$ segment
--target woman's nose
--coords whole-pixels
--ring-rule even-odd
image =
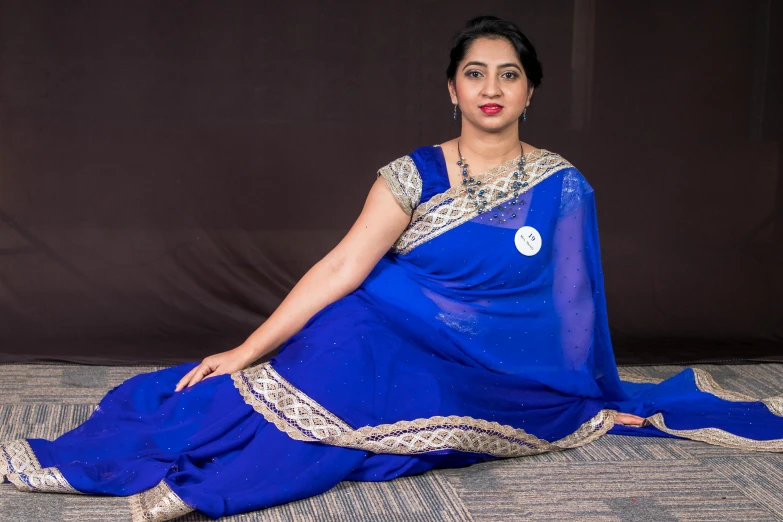
[[[493,96],[499,94],[499,86],[498,82],[496,78],[489,77],[485,83],[483,91],[485,95],[489,96]]]

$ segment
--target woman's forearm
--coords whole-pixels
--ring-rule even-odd
[[[403,211],[383,178],[379,177],[371,189],[361,214],[348,233],[335,248],[305,274],[271,316],[254,332],[250,335],[241,348],[248,351],[255,360],[273,351],[297,332],[320,310],[356,289],[398,238],[410,221],[410,216]]]
[[[311,268],[294,287],[270,317],[256,330],[248,338],[243,344],[243,348],[250,351],[257,360],[278,347],[302,328],[307,321],[321,309],[356,289],[363,279],[358,279],[360,274],[352,273],[344,263],[334,261],[327,256]]]

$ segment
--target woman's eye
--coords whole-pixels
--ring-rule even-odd
[[[505,73],[502,76],[506,78],[507,79],[514,79],[518,77],[519,76],[515,73],[510,71]]]
[[[471,70],[466,73],[466,76],[470,78],[476,78],[480,76],[480,72],[475,70]]]

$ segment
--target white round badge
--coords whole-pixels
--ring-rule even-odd
[[[541,237],[538,231],[534,228],[530,226],[524,226],[517,231],[514,239],[515,245],[519,252],[526,256],[532,256],[538,253],[541,248]]]

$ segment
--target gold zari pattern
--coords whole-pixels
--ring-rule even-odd
[[[457,416],[425,418],[354,429],[289,383],[273,369],[268,362],[232,374],[233,382],[249,405],[293,439],[307,441],[320,441],[327,444],[379,453],[414,454],[447,449],[488,454],[500,457],[514,457],[572,448],[591,442],[607,432],[614,424],[616,411],[604,409],[566,438],[551,443],[527,433],[521,429],[484,420]]]
[[[39,462],[26,439],[17,439],[0,444],[0,483],[5,476],[15,473],[27,472],[41,469]]]
[[[263,364],[232,374],[234,383],[246,402],[278,428],[294,439],[306,441],[323,440],[351,430],[350,426],[293,386],[281,376],[268,364]]]
[[[389,425],[369,426],[321,441],[330,444],[378,453],[413,454],[447,449],[488,454],[499,457],[516,457],[574,448],[591,442],[604,434],[613,426],[616,412],[612,410],[602,410],[599,414],[585,423],[574,433],[560,440],[551,443],[513,427],[470,417],[435,417],[410,421],[402,421]]]
[[[150,489],[130,496],[129,500],[132,522],[160,522],[172,520],[195,510],[183,501],[162,479],[158,485]]]
[[[622,368],[618,368],[618,372],[620,380],[633,383],[648,384],[657,384],[663,381],[665,379],[656,378],[652,377],[648,377],[632,373]]]
[[[415,208],[409,225],[392,247],[391,251],[400,254],[407,254],[421,244],[477,216],[479,212],[466,186],[461,185],[448,189]],[[537,149],[524,155],[525,161],[524,170],[520,172],[518,165],[520,156],[504,163],[478,176],[482,183],[482,187],[491,206],[499,205],[516,198],[553,174],[572,165],[559,155],[542,149]],[[518,181],[524,185],[515,190],[512,185]],[[518,178],[512,177],[515,172],[520,173]]]
[[[82,494],[71,486],[59,470],[55,467],[49,467],[27,472],[10,474],[8,476],[9,481],[16,486],[18,490],[23,491],[57,493]]]

